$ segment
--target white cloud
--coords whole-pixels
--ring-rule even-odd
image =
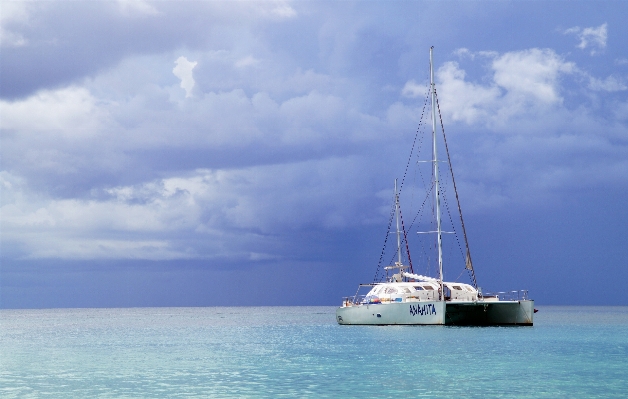
[[[453,54],[462,59],[464,58],[468,58],[475,61],[476,56],[488,58],[493,58],[497,57],[500,53],[493,51],[483,51],[473,52],[466,48],[459,48],[454,51]]]
[[[459,58],[463,58],[467,57],[473,59],[474,59],[475,55],[475,54],[468,49],[466,48],[458,48],[452,53],[455,55],[459,57]]]
[[[177,77],[182,80],[180,86],[184,89],[186,93],[186,97],[192,97],[192,91],[195,85],[195,81],[193,75],[193,70],[197,63],[198,62],[190,62],[186,57],[182,56],[175,61],[176,65],[172,72]]]
[[[28,2],[20,1],[3,1],[1,5],[0,20],[0,46],[7,47],[20,47],[28,44],[28,40],[20,32],[13,30],[17,27],[28,25],[30,19],[29,6],[30,6]]]
[[[489,116],[488,110],[494,107],[496,100],[501,96],[501,90],[496,86],[486,87],[465,81],[466,73],[460,69],[457,63],[453,62],[447,62],[438,70],[437,75],[439,82],[437,89],[438,96],[441,108],[448,116],[453,121],[463,121],[468,124],[473,124],[481,120],[486,120]]]
[[[278,260],[282,258],[281,256],[270,254],[265,253],[251,252],[248,260],[255,261]]]
[[[609,91],[607,92],[623,91],[628,89],[628,85],[626,84],[625,79],[623,79],[613,75],[612,75],[604,79],[599,79],[592,77],[590,77],[589,89],[597,91]]]
[[[261,61],[257,59],[250,55],[248,56],[240,59],[236,61],[235,66],[235,67],[239,68],[243,68],[258,65]]]
[[[493,55],[490,67],[493,72],[489,84],[479,84],[466,81],[466,73],[454,62],[447,62],[437,71],[439,97],[443,111],[454,121],[462,121],[468,124],[482,123],[503,125],[512,117],[541,112],[549,107],[561,104],[562,100],[560,93],[560,79],[562,75],[574,73],[576,69],[575,64],[565,61],[552,50],[537,48],[506,53]]]
[[[151,16],[158,15],[159,11],[155,7],[144,0],[117,0],[118,5],[121,11],[124,16]]]
[[[565,61],[552,50],[548,49],[538,49],[537,48],[515,52],[509,52],[494,59],[492,66],[494,73],[494,80],[497,85],[505,89],[510,95],[528,97],[533,98],[545,104],[552,104],[562,101],[558,92],[558,78],[560,74],[571,73],[575,70],[575,64]]]
[[[2,121],[2,129],[20,131],[24,134],[30,134],[40,131],[53,132],[64,137],[81,137],[90,136],[98,129],[106,115],[102,108],[98,106],[96,98],[86,89],[81,87],[72,86],[56,90],[43,90],[23,100],[9,101],[0,100],[0,117]]]
[[[414,98],[425,95],[430,88],[424,85],[422,86],[416,83],[415,80],[409,80],[404,86],[401,93],[404,97]]]
[[[289,5],[284,3],[280,3],[276,5],[276,7],[272,9],[272,13],[277,16],[281,18],[293,18],[297,16],[297,14],[296,10]]]
[[[581,40],[577,47],[583,50],[588,48],[592,48],[590,54],[593,55],[598,54],[606,48],[608,35],[606,22],[598,27],[590,27],[582,29],[576,26],[568,29],[563,32],[565,34],[574,34]]]
[[[10,47],[22,47],[28,44],[27,38],[26,40],[23,35],[19,33],[6,30],[0,27],[0,45]]]

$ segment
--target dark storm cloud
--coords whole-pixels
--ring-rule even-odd
[[[27,20],[6,23],[3,27],[24,37],[24,45],[3,45],[0,61],[2,76],[0,90],[2,98],[13,99],[25,97],[40,89],[64,86],[112,67],[127,56],[134,55],[159,53],[179,48],[196,49],[210,43],[221,43],[225,38],[228,42],[230,33],[220,32],[215,29],[226,21],[237,24],[237,18],[242,23],[254,16],[254,12],[239,12],[237,7],[218,2],[188,2],[185,7],[169,2],[159,2],[150,5],[142,2],[78,1],[63,1],[59,2],[37,2],[24,4]],[[143,4],[147,7],[137,7]]]

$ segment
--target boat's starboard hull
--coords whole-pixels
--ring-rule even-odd
[[[452,325],[486,326],[503,325],[516,325],[529,326],[533,325],[534,305],[534,300],[522,300],[520,301],[499,301],[491,302],[447,303],[445,324]]]

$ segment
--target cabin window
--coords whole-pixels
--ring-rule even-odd
[[[426,290],[433,290],[435,289],[431,286],[424,286],[422,287]]]
[[[409,288],[404,287],[403,288],[404,292],[408,294],[412,292],[408,289]]]
[[[397,293],[397,289],[393,287],[388,287],[387,289],[386,287],[385,293],[388,294],[393,294]]]
[[[459,286],[452,286],[453,289],[457,290],[461,290],[463,289]]]
[[[417,291],[423,290],[425,289],[421,286],[414,286],[413,288]]]

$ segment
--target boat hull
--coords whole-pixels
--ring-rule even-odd
[[[421,302],[405,302],[381,304],[365,304],[338,308],[336,312],[336,319],[339,324],[352,325],[441,325],[445,324],[445,303],[441,301],[423,301]]]
[[[445,325],[452,325],[481,326],[506,325],[516,325],[529,326],[533,325],[534,305],[534,300],[523,300],[519,301],[472,302],[447,303]]]
[[[446,302],[436,301],[406,302],[382,304],[365,304],[338,308],[336,312],[337,323],[344,325],[449,325],[472,326],[523,325],[533,326],[534,301],[528,300],[520,301],[470,302]]]

